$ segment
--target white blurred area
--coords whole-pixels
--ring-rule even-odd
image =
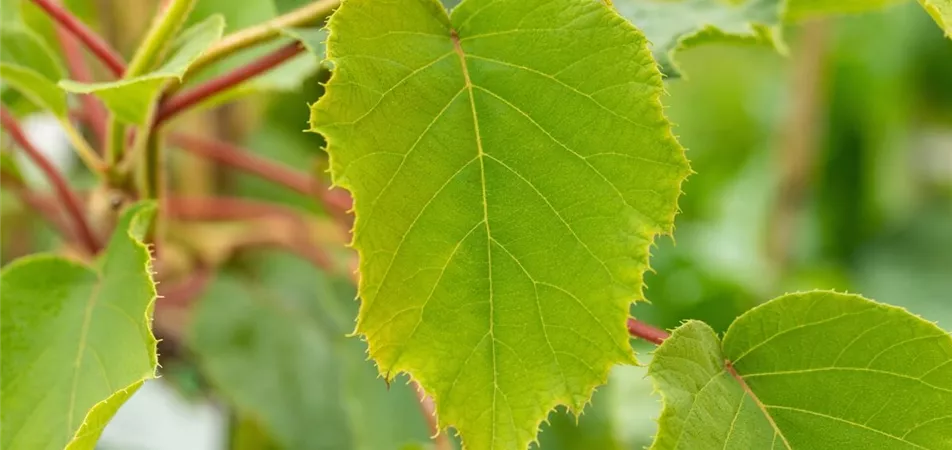
[[[62,173],[69,173],[77,162],[76,158],[71,148],[66,134],[56,118],[52,115],[47,113],[29,115],[21,119],[20,124],[29,141]],[[26,156],[24,152],[15,152],[17,162],[28,185],[35,187],[48,187],[48,182],[39,170]]]
[[[219,450],[227,448],[227,419],[220,409],[209,402],[196,402],[186,400],[164,381],[159,379],[147,381],[121,408],[105,429],[97,446],[100,450]]]

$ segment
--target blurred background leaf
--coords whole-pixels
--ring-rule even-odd
[[[255,418],[263,431],[288,449],[398,449],[408,443],[428,441],[427,427],[414,394],[404,382],[387,387],[378,377],[372,363],[366,360],[364,344],[347,336],[356,310],[355,291],[346,280],[329,280],[307,262],[285,254],[270,253],[256,256],[240,267],[219,274],[197,306],[189,342],[205,374],[223,398],[232,403],[244,417]]]

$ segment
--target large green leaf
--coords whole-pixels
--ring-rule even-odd
[[[197,310],[189,340],[206,374],[215,386],[246,415],[258,418],[264,429],[287,449],[397,450],[404,444],[428,441],[427,427],[411,388],[404,384],[394,384],[388,388],[365,357],[365,345],[345,336],[356,312],[353,289],[348,282],[328,280],[310,264],[295,257],[279,254],[269,254],[252,263],[251,273],[224,273],[213,282]]]
[[[143,124],[148,120],[154,103],[161,88],[170,80],[182,78],[190,65],[212,44],[221,38],[224,27],[224,20],[220,15],[214,15],[186,30],[178,37],[174,53],[161,67],[144,75],[112,82],[96,83],[82,83],[70,80],[61,81],[60,86],[70,92],[85,94],[94,94],[102,99],[108,109],[114,113],[118,119],[130,124]]]
[[[613,4],[621,14],[628,18],[643,31],[652,45],[653,53],[667,75],[674,76],[679,74],[674,59],[675,52],[693,46],[711,42],[727,41],[749,43],[763,43],[783,49],[781,26],[783,0],[743,0],[739,1],[717,0],[614,0]]]
[[[522,449],[535,439],[539,424],[557,404],[578,413],[614,364],[634,362],[625,327],[630,302],[641,298],[642,278],[653,236],[671,230],[681,183],[690,168],[661,111],[662,80],[641,33],[605,4],[588,0],[466,0],[448,15],[437,0],[347,0],[331,19],[328,54],[336,70],[312,115],[312,128],[327,137],[334,181],[352,192],[356,202],[355,248],[360,252],[360,310],[356,332],[364,336],[381,373],[389,377],[407,371],[435,399],[441,427],[455,426],[469,449]]]
[[[952,0],[920,0],[920,3],[933,18],[944,32],[946,36],[952,38]]]
[[[17,65],[0,62],[0,80],[19,92],[32,103],[48,110],[62,120],[67,119],[69,112],[66,93],[50,80],[34,70]]]
[[[786,295],[745,313],[730,327],[722,343],[710,326],[693,320],[680,327],[658,348],[649,371],[666,401],[654,449],[808,449],[812,450],[867,449],[952,450],[952,338],[947,332],[901,309],[869,301],[859,296],[826,292]]]
[[[152,204],[136,204],[124,214],[101,260],[92,267],[54,256],[38,255],[18,260],[4,268],[0,277],[2,288],[0,335],[3,359],[0,363],[0,390],[3,402],[0,418],[3,430],[0,447],[6,450],[77,449],[92,449],[104,426],[122,404],[145,380],[154,378],[157,365],[156,341],[151,332],[151,316],[156,293],[151,277],[149,249],[141,241],[156,210]]]

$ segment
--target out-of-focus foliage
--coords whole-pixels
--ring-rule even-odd
[[[783,5],[781,0],[748,0],[737,2],[727,2],[719,0],[613,0],[612,4],[619,12],[642,30],[651,43],[654,56],[661,66],[664,73],[670,77],[680,75],[675,60],[675,52],[697,45],[715,42],[748,43],[762,43],[779,48],[784,47],[780,36]]]
[[[388,387],[378,378],[372,365],[365,360],[365,344],[347,337],[355,314],[354,290],[346,280],[334,280],[322,274],[307,262],[286,254],[259,254],[245,265],[220,274],[208,289],[197,308],[190,335],[190,345],[209,379],[245,416],[257,418],[264,432],[288,449],[326,449],[397,450],[407,443],[428,442],[428,432],[411,387],[402,379]]]

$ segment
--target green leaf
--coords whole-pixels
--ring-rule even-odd
[[[35,71],[47,79],[57,81],[64,77],[64,70],[52,51],[37,34],[21,26],[10,26],[0,29],[0,47],[3,51],[0,55],[0,62],[21,66]]]
[[[197,310],[189,340],[207,377],[243,414],[259,418],[264,429],[287,449],[314,449],[395,450],[408,443],[428,441],[427,427],[411,389],[404,384],[393,384],[389,389],[366,359],[363,344],[344,335],[356,312],[353,288],[345,281],[331,281],[305,261],[284,254],[270,254],[254,262],[250,273],[223,273],[210,286]]]
[[[31,102],[41,107],[49,110],[60,119],[66,119],[69,113],[66,93],[55,84],[36,71],[21,66],[0,62],[0,79],[7,85],[18,91]]]
[[[952,335],[898,307],[880,304],[854,295],[822,292],[785,295],[744,314],[733,323],[721,343],[714,331],[703,322],[691,321],[681,326],[658,349],[649,370],[664,398],[665,407],[660,420],[660,429],[652,449],[719,449],[724,448],[837,450],[846,448],[951,450],[952,404]]]
[[[5,267],[0,275],[2,290],[0,337],[3,359],[0,368],[0,391],[3,401],[1,447],[8,450],[61,449],[92,449],[106,423],[127,398],[146,380],[154,378],[157,365],[156,341],[151,332],[151,316],[156,293],[151,277],[149,249],[141,242],[155,212],[154,204],[134,205],[122,216],[102,258],[95,266],[86,266],[57,256],[37,255],[21,259]]]
[[[669,76],[678,76],[679,72],[673,55],[680,50],[707,43],[725,41],[746,43],[767,44],[783,52],[785,48],[781,35],[783,0],[682,0],[678,1],[664,0],[613,0],[614,7],[643,31],[651,43],[654,55],[662,66],[662,71]]]
[[[946,36],[952,38],[952,0],[920,0],[920,3],[933,18],[944,32]]]
[[[96,83],[82,83],[70,80],[61,81],[60,86],[70,92],[84,94],[94,94],[103,100],[107,108],[117,116],[119,120],[131,124],[144,124],[148,119],[161,88],[168,82],[175,79],[181,80],[188,68],[207,48],[220,39],[224,28],[224,19],[219,15],[214,15],[185,31],[177,38],[176,49],[173,54],[162,66],[148,74],[112,82]]]
[[[606,5],[589,0],[466,0],[448,15],[437,0],[347,0],[331,18],[328,54],[336,69],[325,94],[312,110],[312,128],[327,137],[334,181],[351,191],[356,201],[355,248],[360,252],[360,310],[356,333],[364,336],[382,375],[411,374],[435,400],[441,427],[455,426],[468,449],[522,449],[535,439],[540,422],[559,404],[578,414],[614,364],[634,362],[625,325],[630,303],[639,298],[653,236],[671,230],[680,186],[690,168],[661,111],[662,80],[641,33]]]

